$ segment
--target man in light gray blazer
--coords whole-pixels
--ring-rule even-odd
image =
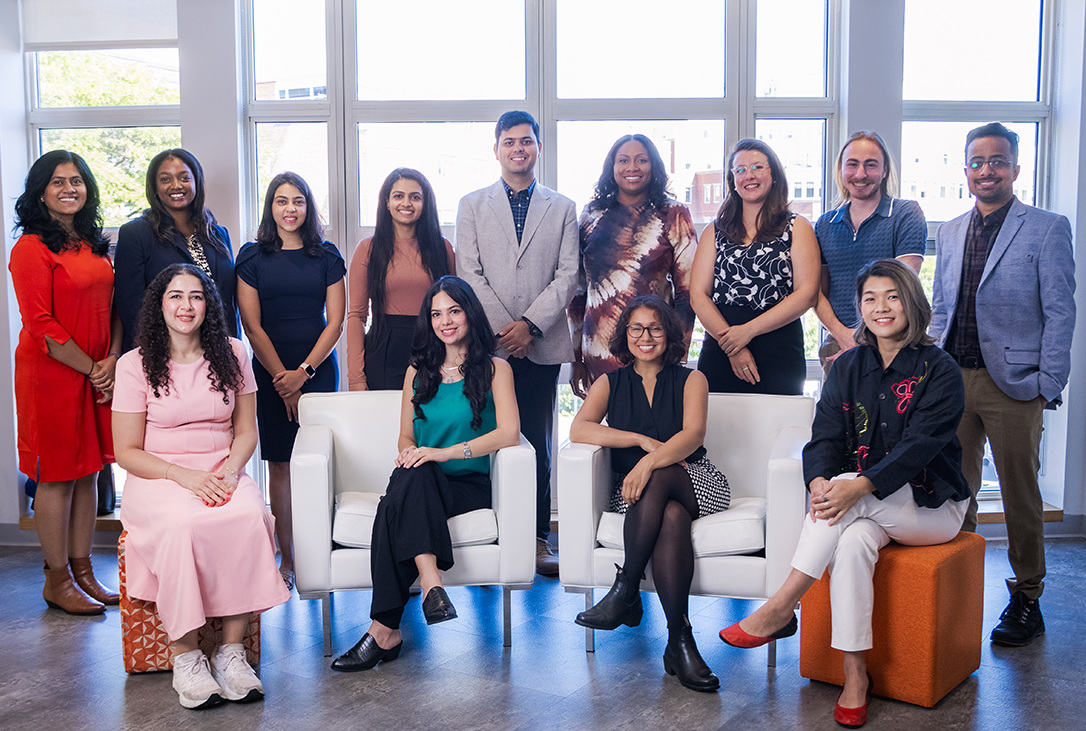
[[[1043,409],[1058,404],[1069,375],[1071,341],[1075,318],[1075,279],[1070,226],[1067,218],[1022,203],[1013,196],[1013,183],[1018,175],[1018,136],[999,123],[990,123],[967,133],[965,175],[976,202],[974,210],[942,225],[938,231],[931,336],[961,364],[965,389],[965,410],[957,433],[963,448],[963,471],[974,494],[963,529],[975,530],[985,437],[989,441],[999,478],[1009,541],[1008,556],[1015,577],[1006,581],[1012,597],[990,639],[999,645],[1025,646],[1045,630],[1039,606],[1045,572],[1042,502],[1037,480]]]
[[[458,275],[471,285],[481,302],[499,342],[499,355],[508,358],[513,371],[522,432],[535,449],[537,464],[537,572],[546,575],[558,574],[558,560],[547,542],[550,530],[550,490],[552,434],[557,381],[561,364],[573,359],[573,348],[565,314],[577,282],[579,262],[578,233],[575,206],[571,200],[535,182],[535,166],[541,148],[538,124],[528,112],[512,111],[501,116],[496,127],[495,155],[501,166],[501,179],[492,185],[464,196],[460,201],[456,229],[456,262]]]

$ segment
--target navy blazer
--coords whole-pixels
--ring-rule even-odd
[[[1015,199],[991,248],[979,284],[976,301],[977,325],[984,365],[997,386],[1011,398],[1026,402],[1040,395],[1050,402],[1057,402],[1069,376],[1071,343],[1076,314],[1074,265],[1071,231],[1068,218],[1027,205]],[[942,348],[953,323],[960,293],[965,239],[972,211],[939,226],[936,239],[937,255],[933,294],[933,312],[929,333]]]
[[[185,240],[178,231],[168,244],[156,243],[152,228],[144,215],[121,226],[114,257],[115,277],[115,306],[123,327],[122,353],[134,347],[135,330],[145,290],[157,274],[171,264],[180,263],[194,264]],[[240,330],[235,297],[236,279],[233,256],[227,231],[224,227],[216,225],[215,229],[227,248],[226,256],[210,246],[205,246],[205,254],[223,303],[228,333],[237,338]]]

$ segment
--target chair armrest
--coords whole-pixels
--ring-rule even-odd
[[[331,591],[332,522],[334,510],[334,457],[332,431],[327,426],[303,425],[298,430],[290,463],[294,556],[296,583],[299,592]]]
[[[611,471],[609,450],[599,446],[567,442],[558,452],[558,502],[559,518],[560,580],[564,586],[590,587],[595,585],[592,553],[597,546],[596,535],[601,515],[609,505],[611,488]]]
[[[500,584],[531,584],[535,574],[536,459],[534,449],[522,435],[519,445],[498,450],[493,456],[491,462],[492,505],[497,519],[500,550],[499,567]]]
[[[802,449],[810,437],[810,427],[791,426],[783,429],[778,433],[773,445],[767,471],[766,539],[767,585],[766,595],[770,596],[781,586],[790,571],[792,558],[796,548],[806,510],[807,493],[803,478],[802,463]]]

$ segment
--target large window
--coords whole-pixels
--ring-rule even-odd
[[[178,62],[177,48],[151,48],[82,50],[43,50],[28,54],[32,76],[30,124],[35,133],[36,155],[55,149],[68,149],[83,155],[99,183],[105,226],[117,227],[147,207],[143,184],[148,161],[161,149],[180,146]]]

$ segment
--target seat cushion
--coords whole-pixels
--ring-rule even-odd
[[[378,502],[382,496],[376,493],[356,492],[337,493],[332,535],[333,541],[340,546],[355,548],[370,548],[373,524]],[[496,543],[498,536],[496,516],[492,509],[481,509],[452,517],[448,522],[453,547]]]
[[[692,538],[695,558],[748,554],[765,549],[765,525],[766,503],[764,498],[747,497],[733,499],[729,509],[697,519],[692,524]],[[597,533],[597,541],[602,547],[624,550],[623,537],[624,514],[605,512],[601,517]]]

